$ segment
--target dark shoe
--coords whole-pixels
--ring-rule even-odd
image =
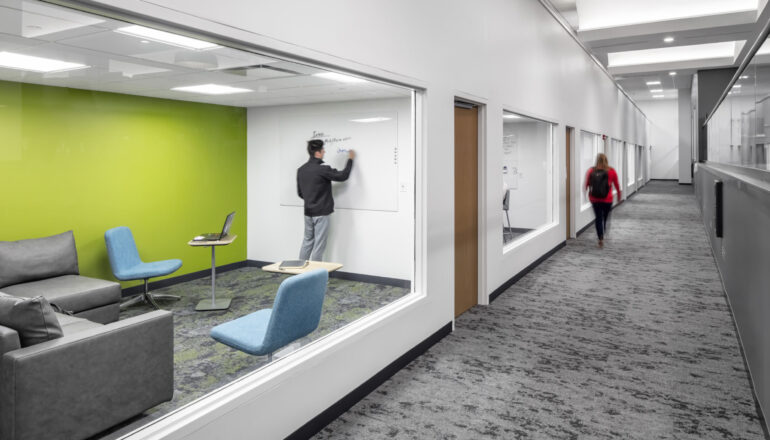
[[[601,248],[603,248],[603,239],[599,239],[598,243],[598,247]]]

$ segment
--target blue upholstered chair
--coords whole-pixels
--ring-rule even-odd
[[[123,281],[144,279],[144,293],[121,303],[121,309],[140,302],[145,301],[155,308],[160,309],[155,299],[168,299],[179,300],[180,296],[161,294],[153,295],[149,293],[148,282],[149,278],[171,274],[181,267],[182,261],[178,259],[173,259],[147,263],[141,261],[131,230],[127,227],[121,226],[106,231],[105,240],[108,254],[113,274],[119,280]]]
[[[313,332],[318,326],[328,280],[328,272],[323,268],[293,276],[283,281],[279,287],[272,309],[264,309],[214,327],[211,331],[212,338],[224,344],[252,355],[268,355],[268,361],[272,361],[272,353],[296,340]]]

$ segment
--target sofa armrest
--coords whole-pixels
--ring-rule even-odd
[[[21,347],[18,333],[14,330],[10,328],[0,325],[0,356],[6,353],[20,348]]]
[[[80,439],[89,437],[172,398],[173,392],[173,315],[166,311],[155,311],[146,314],[80,332],[4,354],[0,362],[0,438],[7,440],[50,438]]]

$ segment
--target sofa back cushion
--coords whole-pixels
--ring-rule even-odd
[[[41,238],[13,241],[0,241],[0,288],[15,284],[58,276],[71,274],[78,275],[79,271],[74,236],[72,230],[57,235]]]
[[[0,293],[0,325],[13,329],[18,333],[21,347],[26,347],[50,340],[62,337],[63,333],[53,308],[43,296],[32,298],[22,298]]]

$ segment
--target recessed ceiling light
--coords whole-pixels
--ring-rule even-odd
[[[146,27],[134,25],[123,27],[115,30],[115,32],[142,38],[188,49],[199,50],[204,50],[219,47],[218,45],[208,42]]]
[[[747,79],[750,77],[747,75],[744,75],[740,76],[740,79]]]
[[[246,89],[214,84],[205,84],[201,85],[178,87],[172,88],[171,90],[188,92],[212,95],[217,95],[241,93],[251,92],[254,90]]]
[[[140,43],[145,44],[149,44],[149,41],[147,40],[141,40]]]
[[[371,117],[373,118],[354,119],[349,121],[353,122],[364,123],[368,123],[381,122],[391,120],[391,118],[385,117]]]
[[[669,75],[672,76],[676,76],[677,74],[677,72],[676,71],[673,71],[669,72]]]
[[[652,98],[664,98],[664,95],[653,95]]]
[[[503,118],[508,119],[520,119],[521,117],[521,116],[513,114],[505,114],[504,113]]]
[[[656,85],[660,85],[661,83],[661,81],[649,81],[645,83],[647,84],[645,85],[649,86]]]
[[[319,73],[312,75],[314,76],[345,83],[363,83],[368,81],[363,79],[355,77],[334,72],[322,72],[324,73]]]
[[[737,84],[733,85],[733,88],[740,88],[743,86],[740,84]]]
[[[43,73],[58,72],[81,69],[91,67],[83,64],[68,62],[47,58],[24,55],[10,52],[4,51],[0,53],[0,67]]]
[[[651,89],[650,92],[653,93],[659,93],[663,92],[663,89]]]
[[[670,36],[668,36],[663,39],[663,41],[666,43],[672,43],[674,41],[674,37]]]

